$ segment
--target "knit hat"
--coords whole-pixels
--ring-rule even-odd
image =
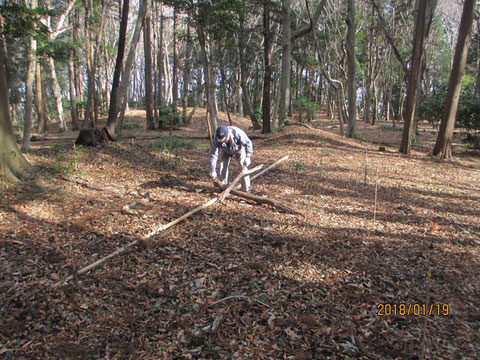
[[[228,131],[228,127],[224,125],[222,125],[218,127],[216,131],[216,138],[217,142],[222,143],[226,141],[227,139]]]

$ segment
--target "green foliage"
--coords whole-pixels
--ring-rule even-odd
[[[456,126],[465,128],[470,131],[474,130],[479,132],[480,128],[480,99],[479,97],[468,92],[463,92],[460,97],[456,118]],[[419,113],[418,114],[420,119],[427,120],[436,125],[441,119],[446,93],[441,94],[436,94],[429,97],[420,102],[418,109]]]
[[[296,161],[289,164],[290,166],[291,167],[298,171],[304,170],[306,169],[306,165],[302,162],[298,162]]]
[[[46,26],[40,21],[43,16],[48,15],[52,15],[52,12],[47,10],[46,8],[39,7],[32,9],[24,5],[6,2],[6,4],[0,4],[0,10],[3,20],[3,29],[1,29],[3,35],[12,38],[20,38],[30,36],[32,36],[38,40],[46,39],[48,30]]]
[[[210,146],[206,144],[199,143],[191,140],[184,139],[180,139],[176,137],[167,137],[159,140],[153,141],[147,145],[147,148],[153,150],[159,150],[167,152],[178,149],[182,148],[187,149],[208,149]]]
[[[468,148],[476,150],[480,150],[480,134],[476,133],[464,132],[466,133],[462,133],[465,135],[465,138],[461,141],[466,144]]]
[[[260,107],[256,107],[254,110],[254,114],[256,118],[260,125],[261,123],[262,125],[263,119],[263,113],[261,108]]]
[[[314,102],[310,102],[306,97],[303,96],[299,98],[294,102],[294,107],[300,112],[305,112],[307,115],[307,117],[312,120],[315,114],[318,110],[318,104]]]
[[[480,149],[480,137],[478,133],[480,130],[480,98],[467,89],[460,96],[455,123],[456,127],[464,128],[469,131],[463,133],[465,137],[462,141],[470,148],[475,149]],[[419,104],[418,111],[419,118],[427,120],[436,125],[440,122],[444,105],[446,95],[444,91],[443,93],[433,95],[425,99]]]
[[[427,120],[434,125],[438,124],[441,119],[443,106],[445,98],[444,94],[440,95],[433,95],[422,100],[419,104],[417,109],[418,113],[418,118],[422,120]]]
[[[158,125],[159,129],[163,129],[164,130],[169,129],[172,124],[172,116],[173,118],[173,127],[178,128],[179,126],[183,126],[183,116],[179,113],[175,107],[169,105],[167,106],[161,106],[159,109],[159,116],[154,121],[158,121]]]
[[[141,125],[138,123],[125,123],[122,125],[122,129],[137,129],[141,128]]]
[[[85,100],[80,100],[77,98],[76,97],[75,101],[77,109],[85,109],[86,107],[86,102],[88,102],[84,99]]]
[[[73,45],[72,43],[63,39],[59,38],[59,39],[50,40],[46,40],[40,43],[37,50],[37,55],[43,57],[50,57],[57,61],[64,61],[68,60],[69,55],[69,51]]]

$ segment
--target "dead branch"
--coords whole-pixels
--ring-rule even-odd
[[[288,206],[280,203],[276,201],[266,198],[251,194],[236,190],[232,190],[231,193],[232,194],[245,199],[253,201],[259,204],[266,204],[284,212],[297,215],[304,215],[303,213]],[[226,187],[223,185],[216,179],[217,180],[213,183],[220,189],[222,190]]]
[[[220,196],[219,199],[220,202],[223,202],[225,198],[232,190],[235,186],[243,177],[247,175],[263,168],[263,164],[262,164],[250,170],[249,171],[247,167],[243,167],[242,170],[233,181],[223,192]]]

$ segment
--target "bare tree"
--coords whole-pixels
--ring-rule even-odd
[[[433,155],[444,159],[448,159],[452,157],[452,151],[451,147],[453,138],[454,125],[460,96],[461,86],[461,82],[464,72],[466,64],[468,51],[471,40],[471,32],[475,10],[476,0],[465,0],[458,34],[458,38],[456,46],[452,69],[451,73],[439,131],[433,151]]]
[[[422,60],[424,49],[424,43],[429,31],[430,26],[437,0],[418,0],[417,14],[416,15],[414,37],[410,67],[408,75],[407,97],[406,110],[404,117],[404,124],[402,136],[402,142],[400,148],[400,152],[408,155],[411,151],[411,146],[414,127],[415,114],[418,83],[421,79]]]
[[[347,54],[347,63],[348,67],[347,78],[348,110],[348,118],[347,137],[356,137],[356,81],[355,76],[356,72],[355,49],[355,0],[348,0],[347,5],[347,44],[346,48]]]

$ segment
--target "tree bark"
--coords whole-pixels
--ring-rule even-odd
[[[209,40],[203,29],[201,25],[199,24],[197,31],[198,36],[201,47],[201,54],[204,70],[205,85],[207,97],[207,105],[209,116],[209,123],[214,132],[218,125],[217,111],[216,96],[216,92],[215,77],[213,72],[213,68],[211,63],[210,52],[210,45]]]
[[[244,25],[242,20],[238,35],[238,43],[240,75],[240,84],[242,91],[242,97],[243,109],[247,115],[251,118],[253,129],[260,129],[260,125],[258,124],[251,101],[250,95],[248,91],[247,80],[247,70],[245,58],[245,49],[246,45],[245,42]]]
[[[125,40],[128,15],[124,13],[129,11],[127,6],[127,11],[122,11],[122,24],[125,22],[124,29],[122,25],[119,37],[119,51],[117,54],[116,64],[110,97],[110,103],[108,120],[105,127],[105,131],[110,139],[115,140],[115,124],[117,119],[118,113],[121,109],[128,87],[132,65],[134,60],[135,51],[140,35],[140,33],[145,15],[145,0],[140,0],[138,15],[133,36],[132,38],[129,52],[123,72],[121,84],[120,81],[120,73],[122,70],[123,59],[125,48]],[[120,41],[123,37],[122,54],[120,54]],[[124,4],[124,10],[126,5]]]
[[[76,105],[75,84],[74,77],[73,49],[70,49],[69,52],[68,68],[69,78],[69,90],[71,110],[72,126],[73,130],[80,130],[78,119],[78,113]]]
[[[272,69],[271,59],[272,55],[273,43],[271,40],[270,23],[270,0],[264,0],[263,4],[264,8],[264,16],[263,20],[264,32],[264,71],[263,90],[262,113],[262,133],[271,133],[271,120],[270,116],[271,106],[271,91]]]
[[[426,39],[433,14],[436,4],[436,0],[419,0],[418,5],[418,9],[416,18],[411,63],[408,79],[407,92],[406,111],[404,115],[404,122],[401,145],[399,151],[402,153],[409,155],[411,152],[411,146],[414,127],[416,104],[416,100],[418,85],[418,81],[420,81],[422,59],[425,39]]]
[[[145,18],[144,23],[144,45],[145,67],[145,96],[146,114],[147,130],[154,130],[155,128],[153,113],[153,95],[152,72],[152,56],[151,35],[150,12],[147,4],[147,9]]]
[[[9,113],[9,95],[7,81],[5,62],[6,55],[4,52],[5,48],[3,34],[3,19],[0,13],[0,178],[10,182],[17,182],[24,178],[32,167],[20,151],[15,140],[14,132]]]
[[[356,29],[355,20],[355,0],[348,0],[347,15],[347,27],[348,25],[347,34],[347,63],[348,67],[347,74],[347,83],[348,105],[348,116],[347,137],[352,138],[356,136],[356,81],[355,76],[356,72],[355,55],[355,33]]]
[[[38,121],[37,128],[38,133],[46,133],[46,109],[44,108],[42,88],[42,78],[41,65],[39,60],[36,64],[35,81],[35,104],[37,112]]]
[[[24,122],[24,127],[22,144],[21,149],[24,152],[28,152],[30,149],[30,141],[32,129],[33,98],[34,97],[33,90],[35,77],[36,61],[36,53],[37,43],[33,36],[30,36],[29,42],[29,46],[27,50],[27,56],[28,62],[26,78],[25,85],[25,91]],[[31,9],[35,9],[37,6],[37,0],[32,0],[31,5]]]
[[[191,61],[192,53],[192,41],[190,31],[190,25],[188,21],[187,26],[187,32],[186,45],[185,62],[183,66],[183,83],[182,106],[182,111],[184,122],[187,118],[188,93],[190,79],[190,73],[192,66],[192,59]]]
[[[453,138],[454,125],[460,96],[462,75],[463,76],[466,64],[468,51],[471,40],[471,32],[475,10],[476,0],[465,0],[460,24],[459,28],[459,32],[448,88],[439,131],[433,151],[433,155],[444,159],[448,159],[452,157],[452,151],[451,147]]]

